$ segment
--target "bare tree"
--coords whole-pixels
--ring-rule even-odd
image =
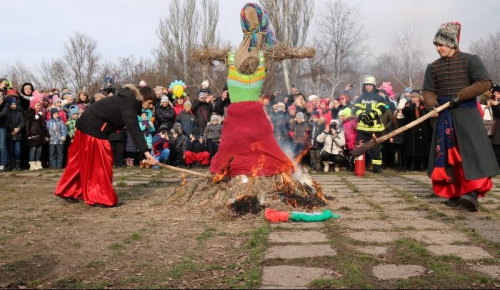
[[[40,64],[37,70],[40,77],[39,85],[43,88],[49,89],[50,88],[65,87],[70,82],[69,69],[63,59],[58,59],[48,60],[42,59]]]
[[[290,47],[300,47],[305,46],[312,17],[314,13],[314,0],[262,0],[260,1],[269,14],[271,23],[278,41]],[[290,93],[291,84],[297,82],[301,66],[301,60],[286,60],[282,62],[283,72],[288,93]]]
[[[424,61],[426,54],[422,47],[422,43],[420,35],[422,34],[416,19],[404,25],[400,26],[400,30],[395,32],[391,49],[393,53],[393,57],[392,61],[397,65],[393,71],[393,79],[402,86],[408,86],[414,88],[421,88],[423,79],[421,77],[426,66]]]
[[[333,95],[338,86],[342,83],[348,81],[348,75],[357,67],[363,56],[363,48],[362,44],[364,36],[363,31],[363,26],[360,21],[359,6],[351,6],[341,0],[323,2],[319,14],[315,23],[317,33],[314,39],[315,46],[318,50],[317,57],[310,61],[311,77],[317,92],[325,91],[325,87],[324,81],[328,82],[330,87],[329,94]]]
[[[499,31],[495,33],[491,33],[485,38],[481,38],[471,44],[470,48],[471,52],[478,55],[483,61],[487,70],[490,74],[491,80],[498,83],[500,80],[500,31]]]
[[[35,76],[34,71],[27,67],[24,63],[19,60],[18,59],[15,63],[7,68],[7,74],[10,78],[14,85],[20,90],[23,83],[28,82],[32,83],[37,88],[40,84],[38,78]]]
[[[173,0],[170,3],[167,15],[160,22],[157,32],[160,42],[160,46],[154,50],[155,59],[160,68],[158,72],[167,75],[169,80],[181,79],[188,83],[199,83],[210,74],[207,67],[203,68],[198,64],[189,63],[189,54],[193,49],[201,47],[214,47],[220,44],[221,42],[217,35],[216,30],[219,14],[217,0],[205,0],[201,1],[201,7],[197,7],[195,0],[184,0],[186,1]]]
[[[86,34],[77,32],[74,36],[70,36],[69,44],[65,44],[65,52],[63,58],[69,71],[69,74],[68,78],[74,89],[78,91],[83,89],[90,90],[98,80],[99,77],[101,54],[97,52],[97,41],[86,35]]]

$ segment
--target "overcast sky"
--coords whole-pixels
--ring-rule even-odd
[[[39,65],[41,58],[50,59],[63,55],[64,43],[68,41],[70,36],[78,32],[87,34],[98,42],[98,50],[102,55],[104,60],[115,61],[120,57],[134,55],[137,60],[141,57],[150,58],[152,49],[160,45],[156,33],[160,19],[168,14],[169,0],[2,0],[2,15],[0,21],[3,32],[0,48],[0,73],[4,74],[7,66],[19,60],[28,65]],[[498,17],[500,0],[411,0],[344,0],[351,5],[359,4],[361,16],[359,20],[363,25],[368,36],[364,44],[370,49],[369,53],[375,55],[385,52],[391,52],[391,40],[398,27],[415,19],[419,23],[421,30],[420,36],[427,54],[425,58],[431,61],[438,57],[432,44],[433,37],[442,22],[457,21],[462,24],[461,49],[467,51],[471,42],[499,30]],[[237,45],[242,38],[239,17],[240,9],[249,1],[239,0],[220,0],[219,32],[224,39],[229,39],[233,45]],[[316,10],[321,6],[321,1],[316,1]]]

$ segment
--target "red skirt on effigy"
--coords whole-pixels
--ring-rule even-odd
[[[229,106],[225,116],[222,130],[221,141],[219,149],[211,161],[210,172],[217,174],[226,174],[232,177],[238,175],[263,176],[270,176],[284,172],[290,172],[293,168],[293,163],[286,155],[280,147],[275,139],[270,121],[266,115],[260,102],[256,101],[247,101],[234,103]],[[228,168],[229,172],[225,172]]]

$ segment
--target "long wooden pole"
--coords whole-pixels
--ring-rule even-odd
[[[168,165],[162,164],[163,163],[158,163],[157,165],[162,168],[169,169],[176,171],[178,171],[184,173],[201,177],[211,177],[210,175],[201,173],[194,171],[180,168]]]
[[[388,140],[393,137],[421,123],[432,117],[434,117],[436,113],[438,113],[444,110],[449,107],[450,103],[446,101],[446,103],[434,109],[423,116],[385,135],[375,139],[372,139],[371,141],[351,150],[350,155],[356,157],[361,155],[369,150],[378,144]]]

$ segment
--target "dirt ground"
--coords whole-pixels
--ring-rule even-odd
[[[82,202],[70,205],[52,194],[60,174],[61,170],[23,171],[16,173],[4,173],[0,177],[0,287],[28,288],[179,288],[229,288],[240,287],[249,288],[259,286],[261,253],[266,249],[263,245],[268,226],[261,216],[248,215],[243,218],[233,219],[195,206],[183,207],[180,203],[169,204],[165,202],[179,183],[179,174],[165,170],[118,169],[114,180],[119,198],[125,201],[125,205],[114,208],[89,207]]]

